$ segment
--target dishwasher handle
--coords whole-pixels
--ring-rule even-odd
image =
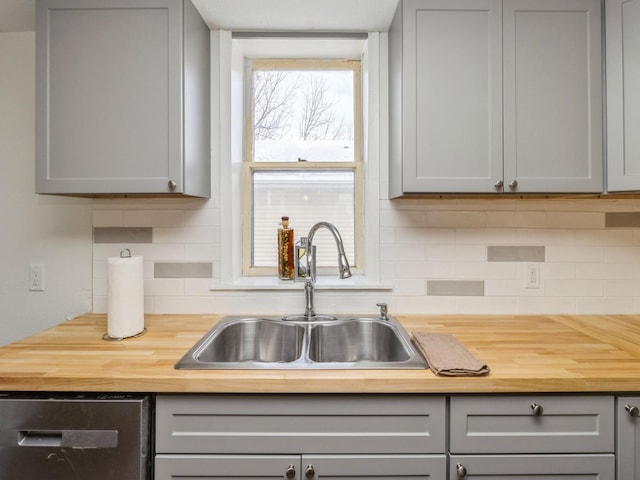
[[[118,430],[18,430],[16,432],[17,444],[13,446],[24,447],[55,447],[77,449],[100,449],[117,448],[118,444]]]

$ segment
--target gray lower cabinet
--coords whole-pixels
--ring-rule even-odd
[[[234,478],[308,480],[320,479],[371,478],[382,480],[393,480],[402,478],[442,480],[446,478],[446,457],[442,455],[305,455],[301,456],[283,455],[174,455],[158,454],[155,460],[155,480],[171,480],[177,478],[222,479]]]
[[[445,479],[447,474],[446,437],[446,400],[444,396],[410,395],[158,395],[156,403],[156,441],[155,480],[167,480],[177,478],[261,478],[316,479],[364,478],[395,479],[404,477],[418,479]]]
[[[617,400],[617,434],[616,438],[617,480],[640,480],[640,397],[619,397]]]
[[[47,194],[94,195],[106,194],[180,194],[209,197],[210,190],[210,31],[190,0],[36,0],[36,192]]]
[[[453,396],[450,401],[450,479],[483,477],[490,478],[524,476],[528,479],[553,479],[562,478],[615,480],[615,424],[614,397],[607,395],[520,395],[476,396]]]

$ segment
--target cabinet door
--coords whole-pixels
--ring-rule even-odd
[[[618,425],[616,442],[617,464],[617,480],[640,480],[640,417],[638,416],[640,407],[640,397],[623,397],[617,399],[617,411]]]
[[[300,457],[296,455],[277,456],[245,455],[160,455],[155,456],[155,480],[168,480],[194,478],[202,480],[209,479],[223,479],[240,478],[256,480],[278,479],[298,480],[304,478],[300,473]]]
[[[406,477],[418,480],[434,479],[439,480],[446,478],[447,464],[445,455],[435,455],[431,456],[421,455],[304,455],[302,459],[302,477],[311,480],[339,480],[349,478],[374,478],[378,480],[394,480]]]
[[[606,42],[607,108],[607,145],[608,191],[621,191],[640,190],[640,113],[640,92],[637,87],[640,83],[640,0],[606,0]]]
[[[502,478],[506,480],[519,476],[528,480],[614,480],[615,476],[614,454],[600,455],[524,455],[512,456],[490,455],[479,456],[473,455],[465,456],[451,455],[450,460],[450,479],[472,479],[485,478],[491,480]]]
[[[167,184],[171,179],[177,183],[175,192],[182,190],[181,81],[182,2],[170,0],[40,0],[37,5],[36,46],[37,81],[36,86],[37,120],[37,192],[44,193],[161,193],[172,191]]]
[[[402,71],[403,113],[400,126],[396,125],[391,128],[401,128],[403,151],[395,155],[402,158],[402,181],[404,193],[429,192],[495,192],[495,183],[502,179],[502,105],[501,0],[405,0],[402,4],[403,12]],[[396,55],[392,52],[391,69],[400,69],[393,63]]]
[[[505,191],[520,192],[601,192],[603,188],[602,129],[601,11],[600,0],[504,0],[504,121],[505,149],[504,153]]]

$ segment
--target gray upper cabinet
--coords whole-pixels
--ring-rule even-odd
[[[210,31],[189,0],[38,0],[36,10],[36,189],[37,193],[85,195],[116,194],[181,194],[206,197],[210,196]]]
[[[606,0],[606,55],[607,89],[607,145],[608,191],[635,191],[640,190],[640,115],[640,95],[637,87],[640,83],[640,0]]]
[[[389,33],[390,76],[390,197],[408,194],[448,192],[475,193],[508,192],[601,192],[603,187],[602,140],[601,17],[599,0],[401,0]]]

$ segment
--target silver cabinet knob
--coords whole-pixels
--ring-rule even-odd
[[[295,477],[296,473],[295,466],[292,464],[290,464],[287,468],[285,472],[285,474],[288,479],[292,479]]]
[[[509,184],[509,188],[512,189],[516,189],[518,185],[518,181],[514,179]]]
[[[633,406],[628,404],[624,407],[631,417],[639,417],[640,415],[640,410],[637,406]]]
[[[457,464],[456,467],[456,473],[459,479],[460,478],[464,478],[467,476],[467,472],[465,467],[461,464]]]
[[[494,185],[496,189],[501,189],[504,185],[504,183],[502,179],[500,180],[498,180]]]
[[[169,180],[168,184],[168,188],[173,191],[174,190],[175,190],[177,185],[175,181],[171,180]]]
[[[314,478],[315,474],[315,470],[313,466],[314,465],[308,465],[305,470],[305,476],[307,479],[311,479]]]
[[[534,403],[532,403],[531,406],[532,411],[535,416],[541,416],[543,413],[543,408],[541,405]]]

